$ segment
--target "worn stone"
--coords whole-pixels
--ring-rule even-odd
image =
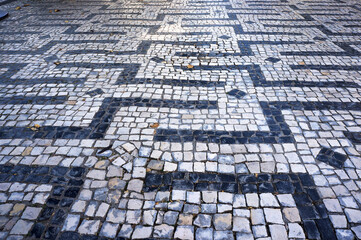
[[[226,213],[228,214],[215,214],[213,217],[213,223],[216,230],[228,230],[232,228],[232,214]]]
[[[166,224],[162,224],[154,227],[153,237],[158,238],[166,238],[171,239],[173,235],[174,229],[175,228]]]
[[[142,239],[149,238],[151,236],[153,228],[152,227],[136,226],[133,233],[132,238],[133,239]]]
[[[202,228],[206,228],[211,226],[212,217],[213,216],[204,214],[200,214],[195,218],[194,222],[194,226],[195,225]]]
[[[100,224],[100,220],[83,220],[81,224],[78,229],[78,232],[81,234],[89,234],[94,235],[98,232]]]
[[[189,240],[193,240],[194,238],[194,227],[192,226],[178,226],[176,229],[174,236],[174,238],[179,239]]]
[[[18,220],[11,230],[10,234],[17,234],[24,235],[28,234],[30,230],[34,223],[29,221],[22,220]]]

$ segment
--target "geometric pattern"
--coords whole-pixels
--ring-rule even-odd
[[[346,239],[361,238],[361,180],[361,100],[360,93],[361,80],[360,2],[348,0],[300,1],[277,0],[273,1],[251,0],[138,0],[84,0],[60,2],[34,2],[3,0],[0,6],[9,16],[0,20],[0,239],[153,239]]]

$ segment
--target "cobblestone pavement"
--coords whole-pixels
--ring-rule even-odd
[[[0,0],[0,9],[10,13],[0,24],[0,239],[198,239],[273,239],[277,240],[290,239],[361,239],[361,2],[357,0],[83,0],[49,1]]]

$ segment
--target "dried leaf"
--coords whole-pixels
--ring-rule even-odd
[[[35,124],[35,125],[31,127],[27,127],[29,128],[33,131],[38,131],[40,129],[40,125],[39,124]]]
[[[49,10],[49,13],[52,13],[52,10]]]
[[[150,125],[151,128],[155,128],[159,127],[159,123],[154,123]]]
[[[25,4],[22,6],[26,7],[30,6],[30,4]]]
[[[59,9],[55,9],[54,12],[60,12],[60,10]]]
[[[68,23],[70,21],[66,20],[65,19],[65,23]]]
[[[189,69],[193,69],[194,67],[195,66],[188,64],[190,65],[187,65],[188,70]]]
[[[22,8],[19,6],[14,9],[16,10],[20,10]]]
[[[59,62],[54,62],[55,65],[59,65],[61,63]]]
[[[302,61],[298,63],[301,65],[305,65],[305,62]]]
[[[69,105],[75,105],[76,103],[76,101],[72,100],[71,100],[67,102]]]

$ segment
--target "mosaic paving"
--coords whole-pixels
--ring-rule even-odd
[[[56,239],[61,240],[92,239],[242,239],[309,239],[342,240],[361,239],[361,2],[357,0],[82,0],[47,1],[0,0],[0,12],[10,14],[0,20],[0,239]]]

